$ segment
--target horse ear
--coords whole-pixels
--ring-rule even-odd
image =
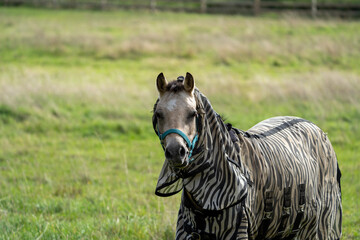
[[[165,93],[167,84],[168,84],[162,72],[158,75],[156,82],[158,91],[160,95],[160,96],[164,94]]]
[[[184,85],[185,90],[190,93],[192,93],[194,89],[195,85],[193,77],[188,71],[186,74]]]

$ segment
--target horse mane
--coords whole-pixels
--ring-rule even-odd
[[[170,82],[169,82],[166,87],[166,91],[173,92],[175,93],[178,92],[185,90],[185,89],[184,85],[182,81],[175,80]]]

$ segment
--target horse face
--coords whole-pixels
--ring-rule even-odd
[[[168,83],[165,79],[162,73],[157,77],[157,88],[159,92],[159,100],[154,113],[157,121],[157,125],[159,133],[163,133],[170,129],[177,129],[184,133],[191,142],[196,134],[196,118],[197,114],[196,107],[196,101],[193,94],[194,86],[194,81],[191,74],[187,73],[185,80],[177,79],[179,80]],[[179,168],[185,167],[188,162],[187,160],[189,152],[189,147],[183,137],[176,133],[170,133],[163,139],[163,148],[164,146],[166,160],[173,166]]]

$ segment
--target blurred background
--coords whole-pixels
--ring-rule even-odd
[[[167,10],[184,12],[233,14],[256,15],[270,12],[275,13],[289,11],[304,15],[311,15],[312,17],[323,16],[354,17],[360,17],[360,0],[269,0],[0,0],[0,4],[7,6],[30,6],[52,8],[68,8],[70,9],[77,8],[99,10],[122,9],[149,9],[154,11],[159,10]]]
[[[180,194],[167,198],[156,197],[154,193],[158,175],[164,162],[163,151],[151,126],[152,109],[158,95],[155,85],[156,76],[162,71],[169,81],[191,71],[197,86],[210,100],[214,108],[236,127],[246,130],[260,121],[273,116],[288,115],[303,117],[315,123],[327,133],[335,149],[342,173],[343,209],[343,239],[360,239],[360,152],[360,43],[359,0],[277,1],[262,1],[188,0],[178,1],[150,0],[102,1],[72,0],[0,0],[0,239],[173,239],[174,235]]]

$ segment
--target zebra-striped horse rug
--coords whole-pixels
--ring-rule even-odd
[[[175,168],[165,161],[158,180],[155,193],[160,196],[169,196],[183,190],[176,231],[176,239],[340,239],[341,235],[342,209],[341,202],[340,175],[336,155],[326,134],[314,124],[304,119],[293,117],[275,117],[259,123],[247,131],[242,131],[225,124],[222,119],[213,109],[207,98],[195,88],[193,94],[196,101],[198,139],[192,151],[192,155],[186,168]],[[158,119],[154,113],[153,121],[154,129],[159,135]],[[156,112],[158,101],[153,108]]]

